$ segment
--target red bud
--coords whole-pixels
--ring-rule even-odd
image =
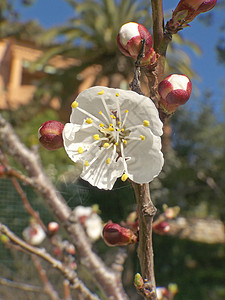
[[[185,104],[188,100],[190,97],[192,89],[192,85],[190,80],[187,76],[183,75],[176,74],[172,74],[167,77],[162,81],[160,83],[158,87],[158,90],[161,97],[159,104],[162,110],[163,110],[168,114],[172,113],[181,105]]]
[[[39,139],[40,142],[43,146],[44,147],[49,150],[56,150],[62,147],[63,147],[63,142],[62,133],[64,126],[61,122],[52,120],[51,120],[42,124],[38,131]]]
[[[129,22],[129,23],[124,24],[120,29],[119,33],[117,37],[117,42],[119,50],[125,55],[134,58],[136,60],[141,48],[141,42],[144,38],[145,40],[144,56],[141,61],[142,65],[146,65],[150,63],[155,63],[156,59],[156,55],[154,50],[152,47],[153,42],[152,41],[152,37],[150,33],[148,31],[143,25],[133,22]]]
[[[197,16],[201,13],[207,12],[208,11],[212,9],[216,4],[217,0],[181,0],[178,4],[176,8],[173,13],[172,18],[167,24],[167,29],[168,29],[173,33],[175,33],[181,29],[189,25],[187,24],[192,21]]]
[[[129,229],[122,227],[118,224],[114,223],[108,223],[103,229],[103,238],[105,242],[108,246],[112,246],[125,245],[131,244],[136,242],[137,241],[137,237],[134,233],[134,232]]]
[[[159,234],[165,234],[169,232],[170,230],[170,226],[168,222],[162,221],[162,222],[153,224],[153,231],[154,231]]]
[[[59,224],[56,222],[51,222],[49,223],[48,224],[48,229],[50,233],[54,233],[58,231],[59,227]]]

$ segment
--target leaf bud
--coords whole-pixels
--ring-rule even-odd
[[[109,223],[105,225],[103,229],[103,238],[105,242],[108,246],[128,245],[136,242],[137,241],[137,237],[132,230],[128,229],[129,228],[122,227],[118,224],[114,223]]]
[[[63,142],[62,133],[65,125],[58,121],[50,120],[51,121],[46,121],[46,122],[42,124],[38,131],[39,140],[42,145],[42,146],[48,150],[56,150],[62,147],[63,147]]]
[[[134,280],[134,284],[137,289],[139,289],[143,288],[144,284],[144,281],[142,277],[138,272],[135,276]]]
[[[186,75],[172,74],[168,76],[164,79],[164,80],[159,83],[158,89],[160,97],[161,97],[159,103],[160,107],[165,113],[170,114],[174,112],[180,105],[184,105],[188,100],[190,97],[192,89],[192,85],[190,80]]]
[[[133,57],[131,58],[137,59],[137,55],[138,56],[142,46],[142,40],[145,39],[145,43],[143,57],[141,61],[142,66],[143,65],[147,65],[151,63],[155,63],[156,59],[156,54],[153,48],[152,47],[153,43],[151,34],[148,31],[143,25],[134,22],[130,22],[123,25],[122,26],[117,37],[117,44],[120,51],[126,56]]]

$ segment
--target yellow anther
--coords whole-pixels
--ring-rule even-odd
[[[116,93],[116,97],[119,97],[119,93]]]
[[[96,135],[93,135],[93,137],[95,140],[99,140],[99,138],[100,138],[98,134],[94,134]]]
[[[116,147],[118,144],[116,141],[115,143]]]
[[[111,118],[114,118],[114,115],[112,113]]]
[[[145,136],[144,135],[140,135],[141,140],[144,141],[145,140]]]
[[[109,146],[109,143],[104,143],[103,147],[106,148],[110,147]]]
[[[127,144],[127,140],[123,140],[123,143],[126,144]]]
[[[118,121],[118,125],[122,124],[120,123],[122,122]]]
[[[128,175],[126,174],[124,174],[121,176],[121,180],[124,182],[128,179]]]
[[[117,129],[118,133],[120,130],[118,127]]]
[[[98,92],[98,95],[103,95],[104,94],[104,90],[100,90],[102,91]]]
[[[87,124],[91,124],[93,122],[91,118],[88,118],[86,121]]]
[[[110,126],[113,127],[113,124],[111,122]]]
[[[110,126],[108,129],[110,130],[108,131],[114,131],[114,128]]]
[[[84,150],[83,149],[82,147],[79,147],[77,150],[79,154],[82,154]]]
[[[144,120],[143,122],[143,126],[148,127],[150,124],[151,123],[147,120]]]
[[[102,123],[99,124],[100,127],[104,127],[104,124]]]
[[[99,111],[99,114],[102,115],[102,111]]]
[[[125,110],[125,113],[128,113],[128,110]]]
[[[77,108],[79,104],[77,101],[74,101],[71,105],[72,108]]]
[[[106,164],[110,164],[111,159],[109,158],[106,159]]]
[[[84,164],[87,168],[89,166],[89,162],[86,160],[84,163]]]
[[[124,132],[124,128],[123,129],[122,127],[121,132]]]

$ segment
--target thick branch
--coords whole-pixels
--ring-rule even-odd
[[[30,178],[30,185],[41,194],[50,207],[52,211],[63,224],[65,228],[72,238],[80,257],[85,265],[87,266],[98,284],[108,297],[115,300],[119,300],[128,299],[123,289],[121,280],[118,278],[116,273],[106,267],[103,261],[92,251],[90,242],[88,240],[82,227],[79,222],[71,222],[70,217],[72,212],[61,195],[56,189],[47,176],[40,164],[38,155],[24,146],[16,135],[11,126],[0,116],[0,144],[8,154],[12,155],[26,170]]]
[[[152,239],[152,227],[153,219],[156,213],[156,209],[151,200],[150,195],[149,188],[149,184],[145,184],[139,185],[141,184],[132,183],[135,193],[137,203],[137,207],[139,226],[139,236],[138,255],[140,263],[142,276],[145,282],[144,286],[145,294],[145,299],[157,300],[156,291],[156,287],[154,271],[154,267]]]

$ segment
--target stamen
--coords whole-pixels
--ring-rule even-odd
[[[108,158],[106,160],[106,164],[110,164],[111,160],[112,159]]]
[[[103,146],[106,150],[110,145],[109,143],[104,143]]]
[[[99,111],[99,113],[102,117],[103,115],[103,117],[106,122],[106,124],[109,124],[109,119],[107,119],[107,118],[103,112],[101,111]]]
[[[86,160],[85,159],[84,164],[87,168],[89,166],[89,162]]]
[[[151,123],[147,120],[144,120],[143,122],[143,126],[148,127],[150,124]]]
[[[86,121],[87,124],[91,124],[93,122],[91,118],[88,118]]]
[[[81,154],[82,154],[84,150],[83,149],[82,147],[79,147],[77,150],[78,153]]]
[[[125,110],[125,115],[122,125],[123,128],[125,124],[128,116],[128,110]]]
[[[144,135],[140,135],[141,140],[144,141],[145,140],[145,136]]]
[[[125,173],[121,176],[121,180],[124,182],[128,179],[128,175]]]
[[[79,104],[76,100],[74,101],[73,102],[71,105],[72,108],[77,108]]]
[[[119,93],[116,93],[116,97],[119,97]]]
[[[100,90],[102,91],[98,92],[98,95],[103,95],[104,94],[104,90]]]
[[[102,128],[105,126],[103,125],[105,124],[101,123],[98,125]]]
[[[127,140],[123,140],[123,143],[126,144],[127,144]]]
[[[100,138],[98,134],[94,134],[96,135],[93,135],[93,137],[95,140],[99,140]]]

